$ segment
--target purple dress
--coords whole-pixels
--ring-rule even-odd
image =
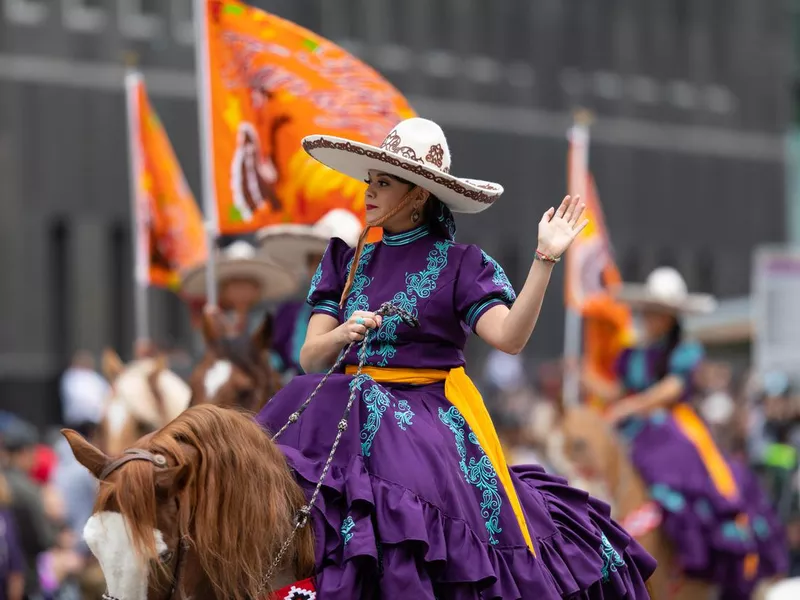
[[[674,411],[659,410],[646,417],[630,418],[620,425],[621,432],[630,442],[633,463],[649,487],[651,496],[662,508],[664,529],[675,546],[682,569],[687,576],[721,585],[723,599],[749,598],[757,579],[787,572],[788,552],[784,529],[759,486],[755,476],[746,466],[724,458],[737,489],[734,494],[723,493],[719,485],[715,484],[696,444],[690,440]],[[703,358],[702,346],[692,342],[682,342],[667,356],[667,346],[662,343],[646,348],[625,349],[618,362],[618,373],[628,393],[638,393],[657,383],[659,366],[666,363],[668,374],[682,378],[688,386],[679,406],[682,411],[692,410],[686,403],[691,396],[693,375]],[[757,577],[746,576],[745,562],[746,555],[758,555]],[[701,428],[707,430],[693,411]]]
[[[426,385],[381,384],[365,374],[357,378],[344,373],[332,375],[297,423],[289,427],[279,441],[302,486],[310,493],[321,474],[352,386],[359,394],[314,514],[320,600],[369,598],[398,599],[518,599],[547,600],[565,597],[588,599],[649,598],[644,582],[655,570],[655,561],[610,518],[608,506],[536,466],[514,467],[510,473],[537,555],[529,551],[502,483],[464,416],[446,399],[443,382]],[[315,312],[345,320],[354,310],[374,310],[389,301],[417,316],[420,327],[412,328],[395,317],[386,318],[369,343],[367,364],[377,367],[448,370],[464,366],[463,349],[471,330],[486,311],[497,304],[511,305],[516,296],[501,267],[477,246],[459,244],[425,226],[365,246],[350,295],[341,311],[338,304],[354,252],[341,240],[333,238],[313,279],[308,299]],[[306,375],[294,378],[258,415],[259,423],[275,432],[316,387],[322,375]],[[358,364],[354,351],[345,363]]]

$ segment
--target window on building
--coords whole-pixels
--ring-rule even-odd
[[[107,12],[101,0],[62,0],[62,20],[65,27],[71,30],[81,32],[99,32],[105,27],[107,20]]]
[[[158,36],[161,31],[163,24],[160,7],[163,5],[156,0],[118,0],[119,27],[122,33],[127,37],[135,39],[152,39]]]
[[[45,21],[48,17],[49,9],[44,1],[40,0],[5,0],[3,5],[5,18],[12,23],[24,25],[37,25]]]

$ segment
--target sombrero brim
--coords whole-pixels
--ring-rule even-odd
[[[614,291],[614,297],[623,302],[633,307],[659,309],[677,313],[696,314],[707,314],[713,312],[717,306],[717,301],[713,296],[705,294],[690,294],[680,300],[672,301],[652,294],[647,286],[639,284],[624,284]]]
[[[231,260],[219,259],[216,265],[216,277],[219,282],[232,278],[249,278],[257,280],[260,284],[261,290],[261,301],[276,300],[290,296],[297,292],[299,285],[299,281],[296,274],[277,264],[263,259],[241,259]],[[202,264],[188,270],[182,275],[181,292],[190,297],[203,297],[207,295],[206,265]]]
[[[287,224],[267,227],[256,234],[259,251],[265,254],[272,260],[286,267],[299,272],[307,268],[306,259],[311,254],[323,254],[329,242],[329,238],[322,236],[311,227],[297,224]]]
[[[366,179],[370,170],[376,170],[391,174],[422,187],[438,198],[454,212],[461,213],[478,213],[490,207],[503,194],[503,188],[499,184],[477,180],[458,178],[442,171],[377,147],[333,136],[313,135],[303,139],[303,147],[311,156],[323,164],[339,172],[361,181]]]

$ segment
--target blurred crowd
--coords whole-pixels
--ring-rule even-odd
[[[75,460],[68,445],[57,430],[42,432],[13,414],[0,412],[0,600],[43,599],[78,600],[101,599],[104,589],[103,576],[80,536],[83,528],[92,511],[97,483]],[[698,375],[696,406],[725,450],[746,460],[756,469],[788,529],[792,553],[792,575],[800,576],[800,472],[797,460],[800,449],[800,391],[785,373],[771,373],[759,378],[750,373],[737,373],[726,363],[707,361]],[[480,380],[482,390],[511,463],[537,463],[552,471],[569,477],[580,488],[580,475],[572,472],[560,449],[559,420],[562,408],[562,385],[564,369],[561,361],[531,366],[523,358],[494,351],[487,357]],[[91,439],[103,413],[103,405],[110,392],[108,382],[96,370],[94,358],[89,353],[79,352],[61,378],[60,399],[64,425]]]
[[[751,372],[736,372],[728,363],[705,361],[697,376],[697,393],[694,399],[695,407],[708,424],[720,446],[731,455],[745,460],[756,470],[787,528],[791,552],[791,576],[800,576],[800,466],[797,461],[800,450],[800,388],[783,373],[773,372],[760,377]],[[525,363],[524,357],[493,352],[487,359],[482,376],[482,390],[510,462],[516,464],[537,462],[549,470],[568,477],[573,484],[596,494],[603,491],[591,487],[592,482],[581,481],[579,473],[571,472],[561,447],[558,426],[562,408],[563,364],[559,361],[534,366]]]

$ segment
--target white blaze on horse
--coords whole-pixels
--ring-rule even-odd
[[[263,597],[273,590],[287,587],[314,574],[313,532],[310,526],[303,527],[293,536],[295,519],[307,501],[278,447],[251,417],[239,410],[206,404],[187,409],[162,429],[140,439],[133,447],[117,457],[110,457],[71,430],[63,430],[77,460],[101,482],[95,510],[84,530],[84,538],[103,569],[107,587],[106,598],[113,600],[183,599],[222,600],[244,600]]]
[[[112,392],[105,405],[99,432],[102,448],[112,455],[120,453],[145,434],[159,429],[175,418],[189,406],[191,395],[190,387],[181,377],[167,368],[166,360],[162,357],[137,360],[125,365],[114,351],[106,350],[103,355],[103,371],[111,386]]]

